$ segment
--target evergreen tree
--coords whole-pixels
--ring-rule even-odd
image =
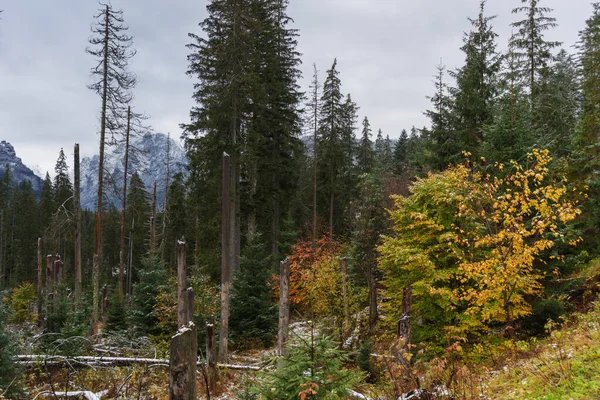
[[[236,203],[239,197],[240,167],[241,150],[246,140],[249,118],[252,114],[252,93],[257,80],[255,64],[259,24],[253,7],[256,3],[250,0],[229,1],[225,0],[211,0],[207,6],[208,15],[200,25],[205,37],[189,33],[192,43],[187,46],[191,52],[188,56],[189,65],[188,74],[197,78],[193,95],[196,104],[190,112],[190,123],[184,126],[187,150],[191,172],[190,177],[191,195],[196,201],[195,207],[197,220],[203,223],[198,240],[203,246],[200,252],[206,264],[216,266],[220,265],[220,194],[223,151],[231,156],[230,218],[231,240],[229,244],[232,259],[230,263],[236,270],[240,230],[239,215]],[[211,274],[216,277],[219,270],[213,269]]]
[[[13,334],[7,329],[9,316],[8,307],[3,297],[0,297],[0,389],[6,389],[8,385],[12,382],[16,375],[17,369],[13,358],[17,353],[16,345],[17,341]]]
[[[428,97],[433,105],[433,109],[425,112],[425,115],[431,120],[431,128],[425,132],[429,140],[427,144],[429,148],[428,163],[434,170],[443,170],[451,163],[455,162],[462,157],[462,145],[454,129],[454,124],[453,101],[448,92],[448,86],[445,80],[445,66],[441,65],[436,66],[438,72],[435,78],[435,92],[434,96]]]
[[[240,273],[236,274],[231,293],[231,309],[230,330],[232,337],[241,346],[252,344],[252,340],[258,340],[265,346],[272,345],[277,333],[277,308],[271,297],[271,289],[267,283],[271,278],[271,268],[272,262],[269,255],[265,251],[265,244],[260,239],[259,233],[249,236],[249,242],[242,253]]]
[[[40,198],[40,226],[43,231],[49,229],[52,217],[56,211],[56,207],[54,189],[52,181],[48,172],[46,174],[41,191]]]
[[[452,88],[453,102],[453,112],[456,117],[456,134],[458,138],[460,150],[477,155],[483,138],[483,126],[493,120],[493,103],[496,98],[498,89],[497,76],[500,70],[502,59],[496,49],[496,39],[498,35],[494,32],[491,23],[496,16],[485,16],[485,0],[481,0],[480,5],[480,11],[477,19],[468,18],[474,29],[464,36],[462,50],[466,56],[465,65],[457,71],[450,74],[456,80],[456,88]]]
[[[372,134],[369,121],[367,117],[365,116],[362,123],[363,127],[362,131],[362,135],[358,146],[357,155],[357,165],[360,173],[369,173],[372,169],[374,165],[374,155],[373,144],[371,138]]]
[[[575,139],[575,129],[577,125],[581,100],[580,95],[577,68],[572,56],[562,49],[555,58],[547,73],[541,80],[540,85],[543,89],[535,99],[534,114],[536,147],[549,149],[554,159],[567,156],[571,153]]]
[[[36,276],[37,256],[37,240],[39,236],[39,213],[37,200],[30,181],[23,181],[15,189],[11,205],[10,244],[10,256],[7,264],[10,268],[10,272],[9,281],[12,286],[16,286],[24,281],[34,281]]]
[[[71,210],[72,206],[73,188],[69,176],[69,171],[64,152],[62,148],[61,149],[55,166],[54,189],[54,202],[57,207],[63,207],[67,210]]]
[[[409,141],[407,130],[403,129],[397,142],[394,148],[393,157],[395,166],[398,171],[402,170],[405,166],[407,162],[408,141]]]
[[[347,153],[343,146],[344,134],[344,106],[342,102],[341,83],[337,69],[337,59],[333,63],[327,74],[323,87],[321,101],[321,111],[317,144],[319,149],[318,158],[318,169],[323,189],[323,203],[328,205],[324,209],[329,209],[329,235],[333,234],[335,221],[341,221],[341,210],[337,207],[343,186],[341,173],[346,162]]]
[[[512,160],[523,161],[528,151],[533,147],[535,140],[531,123],[531,108],[529,100],[520,78],[518,55],[509,52],[505,58],[505,63],[500,86],[500,96],[494,107],[494,120],[484,127],[484,142],[482,153],[486,159],[506,163]]]
[[[141,264],[147,253],[148,233],[148,226],[150,219],[151,210],[150,203],[150,196],[146,189],[144,183],[136,171],[131,177],[129,185],[129,192],[127,198],[127,225],[130,237],[132,243],[130,253],[131,259],[129,260],[132,270],[136,271]]]
[[[553,42],[544,40],[544,33],[549,30],[557,26],[556,19],[547,15],[553,11],[551,8],[540,6],[541,0],[520,0],[524,5],[513,9],[513,14],[525,14],[525,19],[512,23],[512,27],[518,29],[513,34],[510,40],[509,46],[520,62],[519,69],[521,76],[527,83],[531,100],[533,102],[540,89],[538,85],[540,80],[548,71],[548,65],[551,60],[552,56],[551,52],[553,48],[560,46],[561,42]]]

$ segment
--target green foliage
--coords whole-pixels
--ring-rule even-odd
[[[142,264],[142,268],[138,270],[139,281],[135,284],[133,289],[132,306],[131,312],[133,328],[135,332],[141,335],[157,335],[161,333],[161,329],[158,324],[154,311],[157,305],[157,298],[161,291],[165,291],[169,289],[167,271],[157,257],[143,259]]]
[[[372,346],[371,342],[362,342],[359,348],[359,352],[356,361],[357,365],[360,369],[362,371],[370,375],[371,377],[374,372],[374,367],[372,361],[371,363]]]
[[[259,235],[253,237],[245,248],[240,261],[240,271],[236,274],[231,291],[231,302],[230,333],[233,340],[240,346],[251,345],[253,341],[258,341],[264,346],[272,345],[277,333],[277,307],[272,298],[271,289],[267,284],[271,277],[271,258],[264,251],[265,246]]]
[[[261,400],[302,399],[321,399],[334,400],[347,398],[349,390],[360,384],[363,378],[362,374],[345,368],[345,364],[348,360],[347,354],[340,350],[330,338],[321,335],[317,335],[313,333],[308,337],[294,337],[288,344],[288,355],[280,361],[278,369],[264,374],[261,378],[261,384],[252,389]]]
[[[108,309],[104,326],[104,331],[108,333],[125,333],[128,328],[128,316],[126,311],[124,301],[120,297],[117,289],[113,289],[110,296]]]
[[[0,389],[5,389],[10,384],[17,374],[17,369],[13,359],[13,357],[17,352],[15,340],[13,334],[8,329],[8,321],[9,311],[2,298],[0,298]]]
[[[22,323],[28,320],[32,323],[34,321],[36,316],[34,313],[30,313],[30,305],[36,301],[37,299],[36,289],[33,284],[29,282],[24,282],[13,290],[9,299],[9,303],[12,310],[10,317],[11,321],[15,323]]]

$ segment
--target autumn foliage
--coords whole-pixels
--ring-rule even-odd
[[[528,300],[541,291],[543,274],[539,267],[550,259],[548,251],[559,241],[567,241],[574,246],[579,240],[565,235],[565,228],[580,212],[570,195],[564,180],[550,180],[548,166],[551,160],[546,150],[533,150],[528,156],[526,166],[513,162],[507,165],[497,163],[484,168],[467,163],[454,166],[443,172],[419,180],[412,186],[410,197],[395,197],[395,207],[390,211],[394,234],[386,237],[380,248],[380,267],[385,273],[386,297],[390,299],[384,305],[392,323],[398,315],[402,299],[402,289],[408,282],[412,282],[416,313],[423,326],[429,326],[431,336],[443,331],[448,339],[464,338],[496,323],[511,326],[514,320],[532,312]]]

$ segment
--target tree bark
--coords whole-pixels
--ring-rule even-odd
[[[215,333],[214,328],[215,320],[214,316],[210,316],[207,324],[206,325],[207,332],[206,341],[206,362],[208,369],[208,384],[210,393],[213,393],[216,387],[216,382],[218,378],[216,366],[217,365],[216,348]]]
[[[155,227],[156,219],[156,209],[157,193],[157,189],[156,182],[154,182],[153,190],[152,211],[150,222],[150,256],[154,255],[156,246],[156,225]]]
[[[103,204],[104,153],[106,128],[107,110],[108,70],[109,46],[109,6],[106,4],[105,15],[105,27],[103,70],[103,78],[102,101],[100,139],[99,161],[98,172],[98,184],[96,217],[95,236],[95,246],[93,262],[93,292],[92,319],[94,323],[94,330],[97,325],[98,300],[100,285],[100,272],[101,256],[100,252],[101,246],[101,224]]]
[[[166,247],[167,244],[166,237],[167,213],[168,205],[170,173],[170,133],[167,136],[167,155],[166,168],[167,170],[165,184],[165,199],[163,207],[162,223],[161,246],[161,262],[164,264]]]
[[[186,290],[187,286],[187,276],[186,253],[186,244],[182,241],[178,241],[177,246],[177,276],[178,312],[178,329],[188,325],[189,319],[188,311],[186,306],[187,300],[187,294]]]
[[[42,253],[42,242],[41,238],[38,238],[38,247],[37,260],[38,264],[37,277],[37,290],[38,300],[37,304],[38,320],[38,324],[40,327],[43,320],[43,276]]]
[[[75,228],[74,247],[75,245],[74,254],[74,268],[75,278],[74,291],[75,301],[78,306],[81,300],[82,292],[82,276],[81,253],[81,217],[80,194],[80,155],[79,144],[75,144],[74,151],[74,210]]]
[[[289,260],[285,260],[280,262],[280,291],[279,314],[278,345],[278,355],[283,357],[287,354],[286,347],[289,335],[290,312],[289,307],[289,291],[290,267]]]
[[[182,327],[172,339],[170,345],[169,376],[170,374],[169,395],[169,400],[196,400],[196,378],[197,356],[197,335],[195,327],[191,326]]]
[[[123,180],[122,202],[121,219],[120,240],[119,263],[119,296],[122,301],[123,295],[124,260],[125,242],[126,207],[127,205],[127,185],[128,169],[129,147],[131,123],[131,106],[128,107],[125,152]]]
[[[231,221],[230,216],[230,179],[231,175],[230,162],[230,158],[228,154],[224,152],[223,157],[222,184],[222,216],[221,220],[222,226],[222,258],[221,285],[221,326],[219,338],[219,343],[218,362],[225,362],[227,358],[228,346],[228,334],[229,312],[230,292],[231,252],[232,248],[231,243],[231,235],[232,231],[230,225]]]

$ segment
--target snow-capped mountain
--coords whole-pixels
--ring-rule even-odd
[[[5,141],[0,141],[0,176],[3,176],[7,165],[9,166],[14,184],[16,185],[24,181],[30,181],[33,189],[35,193],[40,194],[43,182],[41,178],[35,174],[32,170],[23,164],[21,158],[17,157],[14,147],[9,143]]]
[[[137,171],[150,194],[156,181],[157,187],[157,202],[159,206],[164,202],[166,192],[167,160],[169,158],[169,169],[171,178],[175,173],[186,171],[187,160],[184,149],[179,142],[171,138],[169,146],[168,135],[157,133],[148,133],[131,139],[130,147],[128,176]],[[116,207],[120,207],[125,155],[125,143],[105,147],[104,186],[105,198]],[[96,206],[98,183],[98,171],[99,155],[83,158],[81,162],[81,206],[85,209],[95,210]],[[170,146],[170,158],[166,155]]]

